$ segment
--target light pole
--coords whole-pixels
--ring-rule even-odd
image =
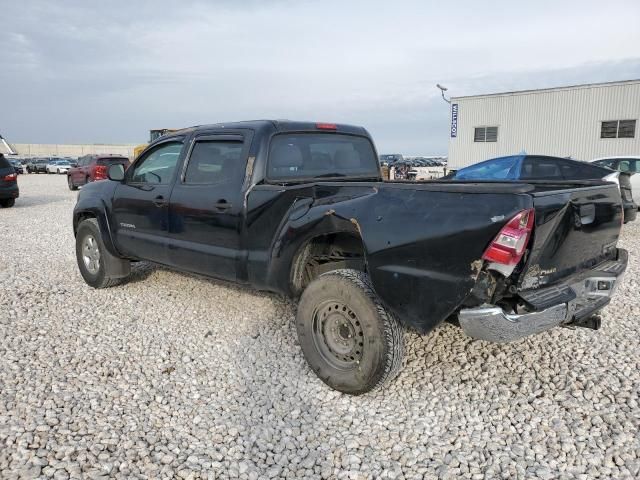
[[[439,84],[436,84],[436,87],[441,90],[442,97],[444,101],[450,104],[451,102],[451,100],[446,98],[445,96],[445,92],[449,89]]]

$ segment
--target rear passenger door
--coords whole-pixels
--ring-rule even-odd
[[[243,187],[252,132],[244,130],[229,132],[209,132],[197,135],[192,140],[181,172],[171,193],[169,212],[169,258],[172,265],[185,270],[235,281],[238,277],[238,265],[241,248],[241,235],[243,204]]]

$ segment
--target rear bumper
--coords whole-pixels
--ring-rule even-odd
[[[626,250],[618,249],[618,259],[604,262],[590,270],[569,278],[565,284],[529,292],[522,297],[530,304],[545,307],[523,314],[508,314],[501,307],[487,306],[461,310],[458,316],[460,325],[468,336],[489,341],[503,343],[512,341],[562,325],[568,326],[578,324],[608,304],[627,266],[628,256]]]

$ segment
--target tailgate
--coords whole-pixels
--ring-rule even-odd
[[[535,225],[529,257],[519,278],[519,289],[524,290],[553,284],[569,276],[592,267],[604,261],[616,258],[616,246],[622,223],[622,208],[619,187],[613,183],[578,187],[545,186],[537,185],[534,193]]]

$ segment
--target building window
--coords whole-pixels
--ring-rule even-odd
[[[498,129],[497,125],[492,127],[476,127],[474,130],[474,142],[497,142]]]
[[[625,120],[603,121],[601,123],[601,138],[635,138],[636,119],[632,120]]]

